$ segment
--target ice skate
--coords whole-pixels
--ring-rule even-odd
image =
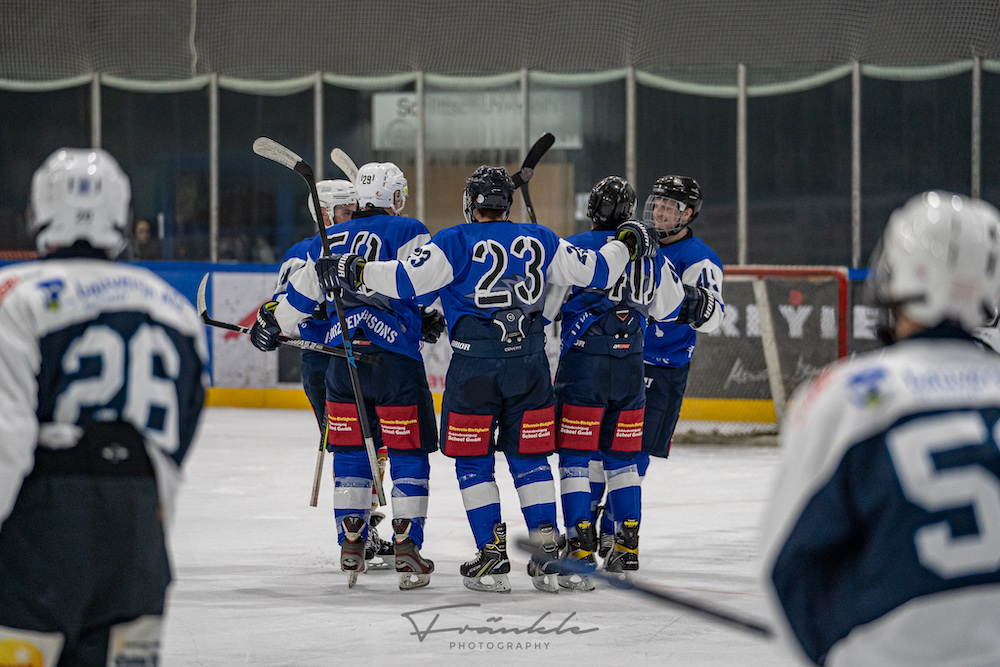
[[[341,555],[340,559],[341,569],[347,573],[349,588],[354,586],[359,574],[366,571],[365,552],[365,539],[362,534],[365,524],[361,516],[351,515],[343,519],[344,536],[341,545]]]
[[[568,538],[564,558],[571,574],[559,574],[558,579],[559,586],[568,590],[585,591],[592,591],[596,587],[586,573],[596,569],[596,562],[594,556],[597,541],[593,526],[590,521],[583,520],[576,524],[576,537]]]
[[[557,578],[559,571],[559,565],[558,560],[560,547],[554,525],[550,524],[544,524],[531,536],[534,544],[534,552],[527,566],[527,571],[537,589],[545,592],[558,593],[559,589]]]
[[[474,559],[465,563],[460,566],[460,572],[464,577],[463,582],[466,588],[477,591],[505,593],[510,592],[511,588],[507,575],[510,571],[510,564],[506,550],[506,527],[504,523],[497,523],[493,529],[493,539],[485,544],[479,551]]]
[[[614,546],[604,564],[605,570],[610,574],[626,580],[630,579],[633,573],[639,569],[638,549],[639,535],[639,522],[633,519],[626,519],[622,525],[621,532],[615,536]]]
[[[386,517],[382,512],[372,512],[369,521],[369,530],[365,548],[365,557],[367,569],[374,570],[389,570],[393,564],[388,560],[394,553],[392,541],[380,539],[376,526]]]
[[[600,528],[602,524],[602,514],[606,511],[605,507],[602,505],[597,507],[594,524],[595,530],[600,530],[597,554],[601,559],[606,559],[614,544],[615,537],[613,533],[606,533]]]
[[[392,524],[394,535],[393,543],[395,558],[395,568],[399,576],[399,589],[406,590],[428,586],[430,579],[430,575],[434,570],[434,562],[422,557],[413,539],[409,537],[411,523],[410,519],[393,519]]]

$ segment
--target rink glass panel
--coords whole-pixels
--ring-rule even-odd
[[[847,76],[832,83],[802,92],[748,99],[747,143],[748,217],[747,259],[750,264],[784,264],[790,262],[814,265],[848,265],[851,258],[851,78]]]
[[[969,195],[971,179],[971,74],[966,72],[952,77],[926,81],[893,81],[863,77],[861,94],[862,112],[862,265],[866,265],[869,256],[884,229],[890,213],[918,192],[929,189],[942,189]],[[992,109],[984,111],[984,132],[996,132],[998,107],[994,101]],[[988,153],[984,142],[983,163],[997,162],[996,153]]]
[[[209,169],[207,149],[209,145],[208,94],[206,89],[175,93],[136,93],[104,86],[101,91],[102,117],[102,144],[119,162],[131,180],[134,220],[129,229],[130,244],[134,242],[135,222],[144,219],[150,222],[153,236],[158,236],[162,225],[163,240],[158,259],[177,260],[207,260],[209,256]]]
[[[1000,73],[984,72],[983,78],[981,166],[981,197],[996,206],[1000,206]]]
[[[735,99],[694,96],[637,85],[637,189],[639,214],[656,178],[669,174],[693,176],[702,187],[704,201],[693,232],[718,253],[723,263],[737,263],[737,191],[736,158],[737,104]]]
[[[287,96],[252,95],[219,90],[220,121],[219,126],[219,260],[250,261],[264,263],[279,261],[290,246],[302,238],[301,231],[296,229],[297,221],[310,220],[306,202],[308,191],[305,182],[298,174],[254,153],[251,145],[260,135],[269,137],[300,155],[308,162],[313,163],[313,94],[311,90]]]
[[[90,132],[91,115],[89,86],[85,85],[57,91],[30,93],[0,90],[0,174],[4,174],[0,181],[0,251],[34,250],[34,243],[26,231],[25,216],[32,175],[51,153],[61,147],[88,147],[91,141]]]

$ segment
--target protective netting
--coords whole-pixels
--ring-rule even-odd
[[[52,0],[9,0],[0,4],[0,80],[27,81],[66,79],[95,71],[133,79],[184,79],[213,72],[232,77],[261,80],[294,78],[318,71],[355,76],[377,76],[418,70],[446,74],[484,75],[529,70],[564,73],[606,71],[632,66],[643,72],[709,84],[733,85],[735,63],[758,68],[753,78],[759,84],[801,76],[854,61],[890,66],[913,66],[981,58],[1000,59],[1000,5],[994,0],[853,0],[832,3],[825,0],[722,1],[709,3],[665,3],[660,0],[620,0],[612,4],[598,0],[471,2],[467,0],[386,0],[365,2],[278,0],[96,0],[75,3]]]

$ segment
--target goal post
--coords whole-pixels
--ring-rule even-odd
[[[797,386],[812,377],[825,365],[847,355],[849,294],[848,268],[835,266],[741,265],[724,267],[723,295],[726,306],[723,324],[711,334],[699,334],[677,430],[678,439],[725,439],[774,434],[784,416],[788,399]]]

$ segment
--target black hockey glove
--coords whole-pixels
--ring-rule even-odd
[[[278,347],[278,337],[282,331],[274,315],[274,311],[278,304],[274,301],[268,301],[261,306],[257,315],[256,321],[252,326],[249,333],[251,343],[257,348],[263,351],[272,351]]]
[[[713,295],[704,288],[684,284],[685,297],[680,307],[676,321],[679,324],[689,324],[693,327],[700,326],[710,319],[716,309],[716,301]]]
[[[642,221],[629,220],[618,225],[615,238],[623,243],[628,247],[630,254],[630,259],[634,260],[638,257],[654,257],[659,247],[658,235],[655,228]]]
[[[342,255],[334,254],[329,257],[321,257],[314,264],[321,288],[329,293],[339,287],[351,292],[356,292],[361,286],[363,268],[366,260],[355,254],[346,254]]]
[[[446,328],[446,321],[442,314],[432,309],[421,307],[422,322],[421,323],[421,335],[423,340],[432,344],[438,340]]]

